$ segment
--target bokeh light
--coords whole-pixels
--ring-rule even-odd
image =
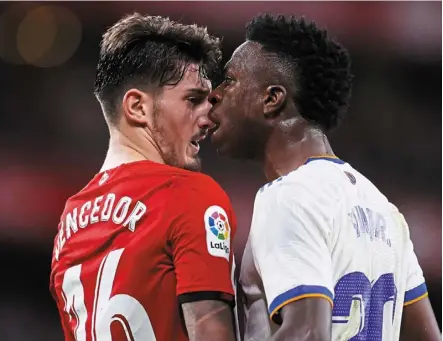
[[[21,23],[18,29],[17,36],[17,47],[23,59],[30,64],[41,67],[50,67],[62,64],[71,58],[80,43],[81,37],[81,24],[75,15],[66,8],[53,6],[42,6],[30,11]]]
[[[14,4],[0,15],[0,58],[9,63],[16,64],[28,64],[39,67],[51,67],[58,66],[68,61],[73,55],[77,49],[81,41],[82,28],[81,23],[75,14],[70,10],[64,7],[58,6],[39,6],[32,4],[27,3],[23,4]]]
[[[227,61],[236,47],[243,42],[245,23],[258,13],[268,12],[301,15],[314,20],[347,46],[352,57],[355,80],[350,110],[341,127],[330,136],[334,151],[366,176],[397,206],[407,219],[415,249],[426,278],[431,302],[441,323],[442,268],[441,125],[442,121],[441,82],[441,2],[355,1],[240,1],[236,2],[202,1],[197,3],[162,1],[82,2],[0,2],[0,73],[3,84],[0,96],[0,264],[3,270],[0,287],[0,341],[63,341],[58,311],[48,289],[53,241],[66,199],[84,187],[101,167],[109,142],[109,135],[100,106],[93,93],[100,40],[105,30],[123,16],[135,12],[144,14],[168,16],[173,20],[207,26],[209,32],[223,39],[223,62]],[[239,269],[250,225],[255,194],[265,181],[262,170],[254,163],[220,159],[209,141],[203,141],[201,151],[204,172],[214,178],[227,192],[237,216],[238,230],[233,246]]]
[[[20,24],[25,17],[28,10],[34,6],[20,2],[9,7],[0,14],[0,57],[3,61],[14,64],[24,64],[26,63],[21,56],[17,48],[16,39],[16,33]]]

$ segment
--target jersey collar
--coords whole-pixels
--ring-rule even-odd
[[[308,158],[304,163],[304,165],[305,165],[313,161],[319,160],[323,160],[328,161],[339,164],[343,164],[346,162],[342,160],[335,156],[328,155],[323,156],[321,155],[319,156],[313,156]]]

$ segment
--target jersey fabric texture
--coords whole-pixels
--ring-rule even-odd
[[[332,306],[332,340],[369,340],[397,341],[399,337],[403,306],[414,303],[427,295],[425,281],[411,242],[407,223],[396,207],[366,178],[347,163],[337,158],[320,157],[308,159],[305,164],[296,170],[264,186],[256,195],[252,224],[243,259],[240,277],[247,320],[245,334],[245,341],[266,339],[276,331],[281,323],[279,312],[285,305],[297,300],[314,297],[328,300]]]
[[[50,285],[51,292],[57,304],[66,340],[86,341],[119,340],[148,341],[188,341],[179,303],[205,299],[219,299],[234,305],[234,291],[232,278],[233,258],[231,247],[236,228],[236,223],[231,204],[227,196],[217,183],[205,175],[147,161],[141,161],[127,164],[99,174],[82,190],[68,200],[60,221],[58,233],[55,239]]]

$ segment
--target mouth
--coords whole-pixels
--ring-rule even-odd
[[[215,123],[215,127],[213,127],[210,131],[211,135],[211,139],[213,135],[216,134],[220,127],[220,123]]]
[[[200,147],[199,142],[195,141],[191,141],[190,144],[192,148],[195,152],[196,153],[198,153],[200,149]]]
[[[217,138],[217,136],[221,126],[220,125],[218,122],[215,127],[211,129],[211,142],[213,142],[214,144],[214,142]]]
[[[204,140],[206,138],[206,134],[202,135],[200,135],[192,140],[191,140],[190,144],[192,148],[193,150],[194,148],[195,153],[198,153],[200,149],[200,141]]]

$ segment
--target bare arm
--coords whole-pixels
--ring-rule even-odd
[[[332,308],[330,302],[322,298],[308,298],[292,302],[283,307],[280,312],[282,321],[281,327],[272,337],[269,341],[331,341],[331,318]]]
[[[404,307],[401,328],[400,341],[441,341],[442,337],[430,303],[429,299],[426,297],[419,301]]]
[[[186,303],[182,303],[182,307],[184,318],[190,341],[235,341],[235,336],[233,322],[232,308],[226,303],[222,301],[212,300],[204,300]]]

